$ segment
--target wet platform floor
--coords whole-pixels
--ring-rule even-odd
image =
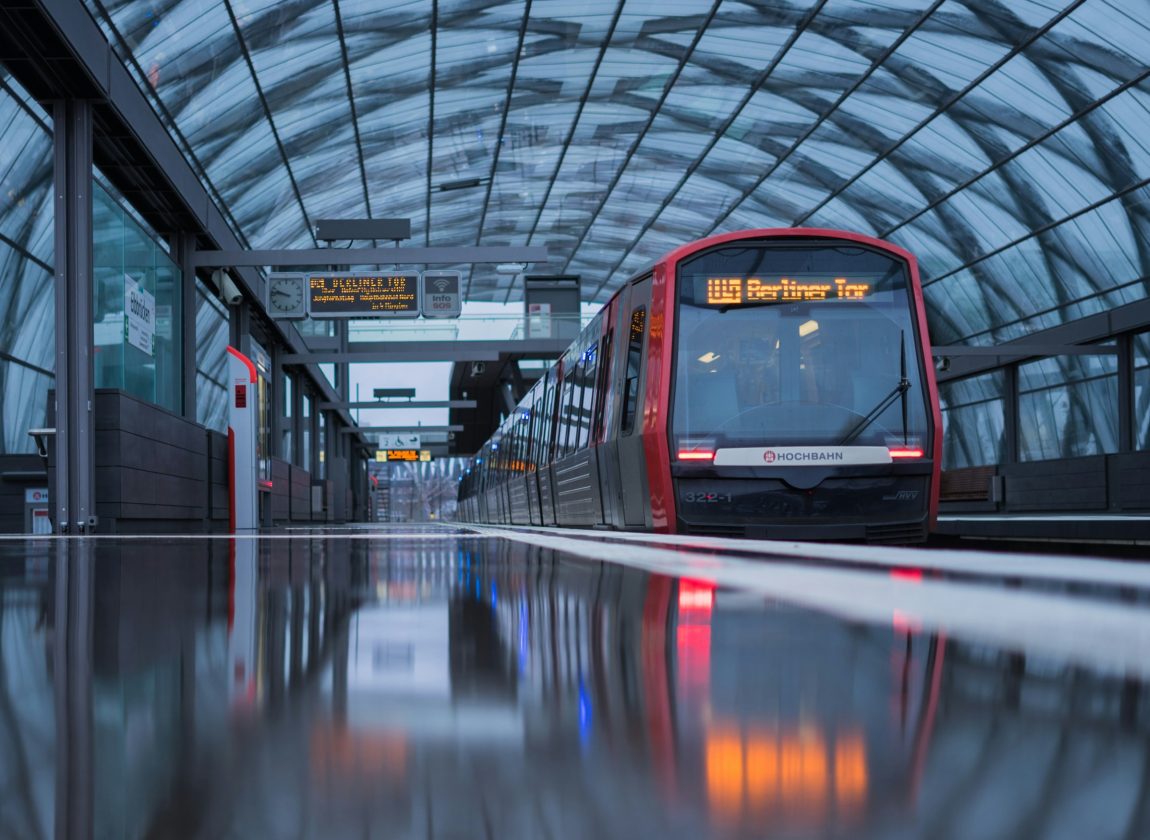
[[[977,559],[895,554],[887,565],[865,550],[806,558],[801,547],[771,559],[705,542],[661,543],[541,534],[415,526],[283,532],[263,538],[0,540],[0,837],[221,838],[1135,837],[1150,836],[1149,580],[1141,566],[1071,559],[1066,566],[1017,558],[1001,575]]]

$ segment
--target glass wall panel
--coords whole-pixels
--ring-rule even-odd
[[[1019,366],[1019,458],[1023,461],[1076,457],[1116,452],[1118,448],[1118,391],[1117,360],[1116,355],[1051,357]]]
[[[95,385],[99,388],[116,388],[177,413],[182,410],[182,372],[181,331],[182,282],[180,270],[152,236],[117,201],[105,187],[93,181],[94,297]]]
[[[948,469],[999,464],[1003,461],[1004,441],[1005,376],[1001,370],[987,374],[939,384],[943,426],[943,468]]]
[[[1142,450],[1150,449],[1150,333],[1143,333],[1134,337],[1134,436],[1136,448]]]
[[[227,432],[227,392],[226,377],[228,334],[228,314],[226,308],[204,284],[196,279],[197,296],[196,330],[197,408],[197,421],[207,427],[220,432]]]
[[[318,478],[323,480],[326,476],[327,434],[328,416],[329,412],[321,411],[318,417],[318,440],[317,444],[318,458]]]
[[[281,436],[279,457],[290,462],[294,461],[293,442],[293,430],[294,378],[291,374],[284,372],[281,379],[282,407]]]
[[[311,443],[312,437],[311,430],[312,398],[310,394],[304,393],[302,398],[301,437],[300,466],[310,472],[312,468],[311,457]]]
[[[45,425],[47,390],[54,385],[55,345],[52,220],[52,142],[50,126],[42,112],[28,101],[29,97],[0,71],[0,424],[0,454],[31,453],[35,448],[26,430]]]

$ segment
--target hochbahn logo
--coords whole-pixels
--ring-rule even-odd
[[[844,461],[844,455],[843,451],[817,451],[805,450],[777,452],[768,448],[763,454],[764,463],[771,464],[778,462],[783,463],[823,463]]]

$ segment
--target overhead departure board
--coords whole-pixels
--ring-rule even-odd
[[[310,313],[313,318],[370,318],[374,317],[415,318],[420,315],[419,273],[414,272],[397,272],[370,274],[310,274]]]
[[[379,462],[431,462],[433,459],[429,450],[407,449],[381,449],[376,451],[376,460]]]

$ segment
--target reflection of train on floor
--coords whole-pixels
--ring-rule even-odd
[[[866,236],[818,229],[774,229],[722,234],[678,248],[622,287],[479,452],[460,486],[461,518],[477,522],[577,526],[808,539],[923,540],[936,514],[941,443],[939,410],[916,261],[902,249]]]

